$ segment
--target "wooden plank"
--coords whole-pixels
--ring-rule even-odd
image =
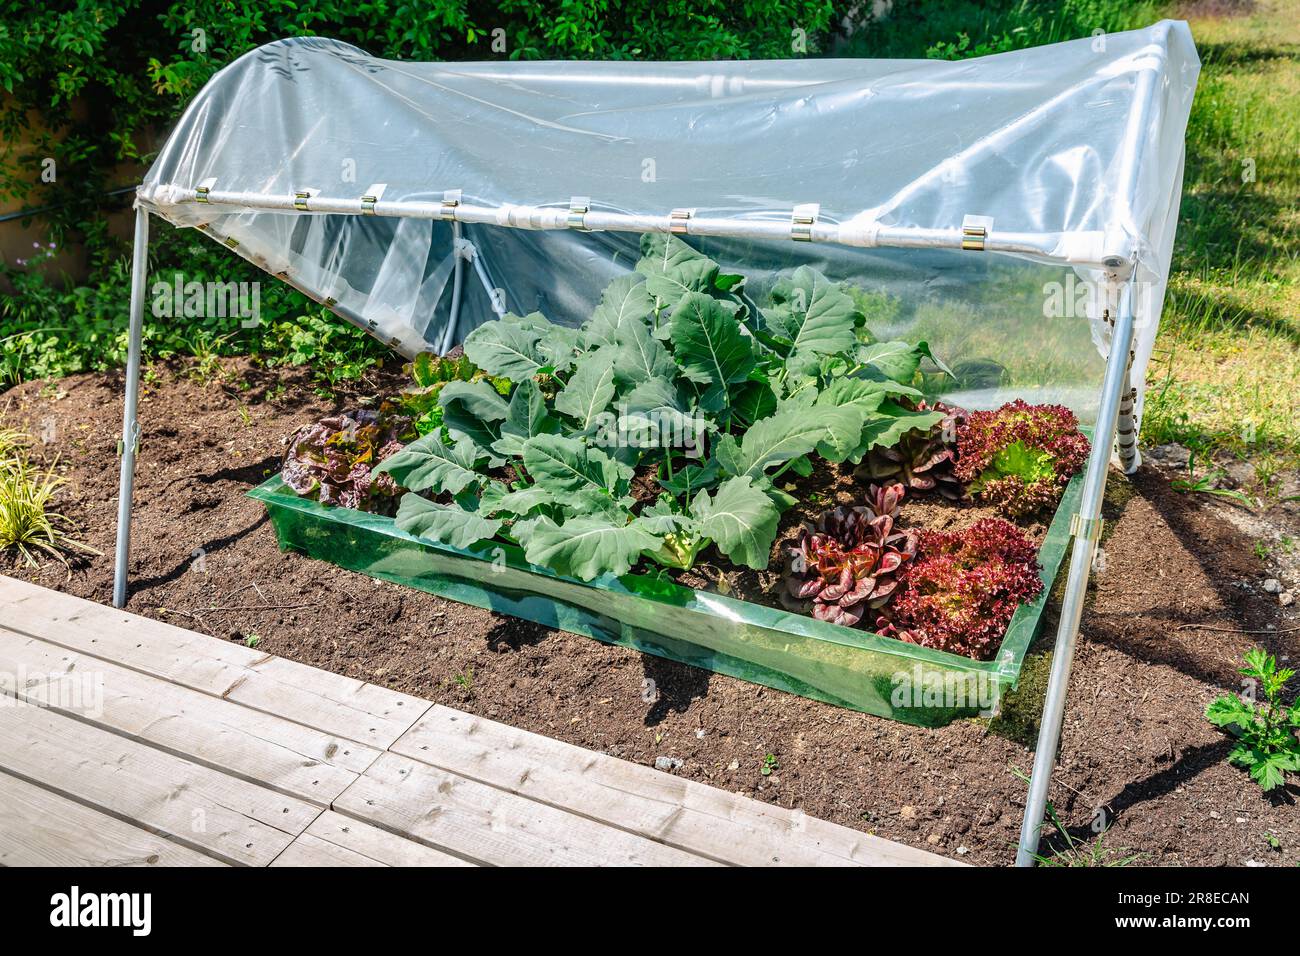
[[[337,811],[375,824],[390,831],[465,858],[490,865],[548,866],[561,865],[597,866],[614,865],[712,865],[712,861],[649,840],[392,753],[382,755],[334,804]]]
[[[472,863],[335,812],[325,812],[271,864],[275,867],[330,866],[403,866],[473,867]]]
[[[283,716],[334,735],[384,749],[400,736],[429,705],[427,701],[323,670],[261,653],[249,648],[9,578],[0,575],[0,624],[14,631],[256,709]]]
[[[0,769],[124,821],[130,822],[233,864],[268,865],[320,812],[317,807],[42,708],[0,697]]]
[[[67,799],[55,793],[6,774],[0,774],[0,866],[48,866],[69,867],[92,866],[133,867],[156,866],[224,866],[221,861]]]
[[[947,865],[955,861],[688,780],[436,704],[391,749],[395,753],[634,832],[678,848],[724,862],[745,865]]]
[[[91,657],[0,628],[0,690],[199,763],[327,807],[382,751]]]

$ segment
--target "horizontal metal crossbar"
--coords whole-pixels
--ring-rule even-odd
[[[1132,257],[1125,241],[1103,231],[1066,233],[987,230],[977,247],[972,245],[969,230],[959,225],[949,228],[899,227],[855,220],[839,223],[799,211],[814,208],[810,203],[779,219],[742,219],[707,216],[674,208],[661,215],[635,215],[592,208],[591,200],[581,197],[581,211],[573,205],[539,206],[517,205],[486,206],[462,202],[457,193],[453,201],[385,201],[380,197],[337,198],[299,192],[282,195],[219,191],[206,184],[196,189],[156,187],[150,192],[166,194],[169,203],[195,202],[243,209],[305,214],[354,215],[443,220],[533,230],[564,230],[666,233],[713,237],[817,242],[864,248],[936,249],[969,250],[1017,255],[1068,265],[1124,271]]]

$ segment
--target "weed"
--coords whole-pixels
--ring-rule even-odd
[[[1246,677],[1246,700],[1232,693],[1215,699],[1206,710],[1206,719],[1216,726],[1232,732],[1239,739],[1227,758],[1229,762],[1248,770],[1252,778],[1266,791],[1282,786],[1288,773],[1300,773],[1300,699],[1287,708],[1280,697],[1286,684],[1296,672],[1290,668],[1278,668],[1276,658],[1260,647],[1247,652],[1241,674]]]
[[[780,765],[776,756],[771,753],[767,753],[764,757],[760,771],[763,776],[769,776],[780,769]]]

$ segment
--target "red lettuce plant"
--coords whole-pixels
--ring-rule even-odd
[[[1042,591],[1034,544],[1022,532],[1004,519],[986,518],[959,532],[924,531],[919,537],[917,557],[903,570],[901,588],[876,621],[878,632],[913,643],[979,659],[988,659],[999,645],[1017,605]]]
[[[805,529],[795,546],[788,550],[783,599],[788,606],[821,620],[851,626],[857,624],[868,610],[878,609],[888,601],[897,587],[899,570],[916,554],[916,531],[895,532],[893,528],[894,518],[888,513],[875,514],[871,508],[840,506],[822,513],[812,529]],[[878,499],[878,505],[892,505],[896,511],[896,498],[890,502],[885,492]]]
[[[865,507],[869,519],[887,515],[897,521],[901,502],[905,494],[904,486],[899,481],[882,487],[873,483],[869,488],[867,500]]]
[[[928,429],[911,429],[893,447],[874,447],[855,471],[855,477],[863,481],[895,479],[901,482],[910,490],[937,491],[946,498],[956,501],[962,497],[963,490],[954,468],[957,456],[956,436],[968,413],[964,409],[941,402],[930,404],[920,400],[914,407],[917,412],[936,411],[944,413],[944,417]]]
[[[383,409],[377,411],[361,409],[328,417],[301,429],[291,438],[283,461],[281,476],[286,485],[302,496],[318,494],[320,503],[389,514],[393,509],[395,498],[402,490],[388,474],[372,475],[372,469],[416,436],[412,418]]]
[[[1018,399],[994,411],[972,413],[958,430],[956,476],[965,483],[972,495],[1013,517],[1026,517],[1055,506],[1066,483],[1085,464],[1090,448],[1087,438],[1079,432],[1077,418],[1068,408],[1058,405],[1030,405]]]

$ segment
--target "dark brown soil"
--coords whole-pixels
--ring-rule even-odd
[[[137,483],[130,610],[229,639],[257,638],[259,648],[643,763],[664,755],[684,761],[676,773],[900,841],[983,864],[1007,864],[1014,855],[1034,737],[1054,631],[1053,609],[1027,663],[1022,690],[996,721],[965,720],[937,730],[919,729],[819,703],[442,600],[279,551],[261,507],[243,493],[277,469],[282,439],[301,424],[397,384],[389,372],[338,401],[315,396],[303,373],[268,373],[238,362],[219,380],[193,380],[176,368],[154,367],[141,409],[143,440]],[[1295,865],[1300,859],[1299,787],[1265,797],[1243,772],[1224,763],[1229,744],[1202,717],[1211,698],[1238,688],[1237,659],[1257,642],[1294,660],[1300,653],[1300,635],[1260,584],[1266,575],[1249,536],[1224,518],[1227,502],[1172,492],[1164,475],[1147,467],[1132,482],[1113,476],[1105,559],[1083,622],[1052,801],[1079,841],[1098,844],[1089,825],[1099,811],[1113,824],[1101,839],[1103,852],[1137,852],[1141,864]],[[0,571],[99,601],[110,599],[122,385],[120,373],[27,383],[0,397],[3,422],[50,438],[37,452],[58,457],[70,483],[59,505],[103,555],[75,562],[70,574],[56,561],[33,571],[0,557]],[[1273,515],[1296,534],[1295,512]],[[760,772],[769,753],[778,767],[767,777]]]

